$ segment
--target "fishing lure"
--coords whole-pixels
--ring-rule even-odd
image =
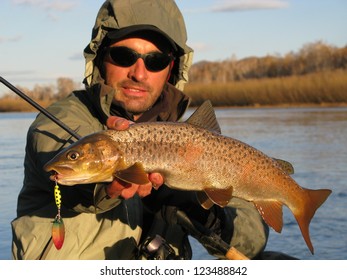
[[[52,239],[55,246],[57,250],[61,249],[62,246],[64,242],[65,234],[65,229],[64,224],[62,218],[60,214],[61,204],[61,194],[57,181],[55,181],[54,193],[55,201],[57,208],[58,212],[53,222],[52,229]]]

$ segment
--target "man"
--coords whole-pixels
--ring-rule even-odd
[[[65,238],[62,248],[58,250],[51,242],[52,222],[57,212],[53,194],[54,184],[43,170],[43,165],[62,149],[76,140],[43,115],[39,115],[29,129],[26,148],[24,185],[18,197],[17,218],[12,222],[13,234],[13,259],[118,259],[171,258],[190,259],[192,255],[186,232],[171,219],[177,209],[183,210],[190,218],[198,221],[251,258],[264,249],[269,231],[252,204],[234,198],[224,210],[214,205],[210,210],[204,210],[196,201],[194,193],[173,191],[162,185],[164,180],[160,174],[149,174],[150,185],[131,185],[115,180],[111,184],[81,185],[70,187],[61,186],[62,202],[61,214],[65,227]],[[109,0],[102,5],[97,16],[90,43],[84,51],[86,61],[85,90],[77,91],[65,99],[51,106],[47,109],[64,123],[82,136],[105,129],[126,129],[131,122],[160,121],[177,121],[183,116],[190,99],[180,91],[187,80],[187,73],[191,64],[193,51],[186,45],[186,32],[183,18],[174,1]],[[147,245],[159,235],[160,246],[149,253]],[[210,248],[210,253],[220,256]]]

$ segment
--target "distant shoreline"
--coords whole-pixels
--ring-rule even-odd
[[[212,107],[221,109],[225,108],[230,108],[241,109],[245,108],[250,109],[254,108],[255,109],[259,108],[260,109],[267,108],[271,109],[272,108],[326,108],[343,107],[347,107],[347,102],[343,102],[339,103],[324,103],[320,104],[308,103],[304,103],[300,104],[300,103],[287,104],[267,105],[257,105],[237,106],[214,106]]]
[[[300,103],[284,104],[266,105],[262,105],[258,104],[254,105],[237,106],[227,105],[213,106],[214,108],[223,109],[263,109],[270,108],[268,109],[275,108],[282,109],[289,108],[324,108],[343,107],[347,107],[347,102],[341,102],[339,103],[323,103],[319,104],[315,103]],[[34,108],[23,100],[15,100],[16,105],[11,105],[11,107],[7,110],[3,108],[2,99],[0,99],[0,113],[34,113],[39,111]],[[193,105],[188,108],[195,108],[199,106]],[[5,103],[8,104],[8,102]]]
[[[246,80],[222,83],[188,83],[185,87],[184,93],[191,98],[191,107],[197,107],[205,100],[210,100],[214,107],[243,108],[274,108],[297,107],[311,107],[315,106],[320,107],[342,107],[347,106],[347,70],[330,70],[297,76],[296,75],[284,77],[255,79],[250,79]],[[11,94],[0,99],[0,112],[34,112],[37,110],[18,96]],[[43,92],[40,99],[35,101],[45,108],[65,96],[53,95]],[[28,96],[31,96],[28,91]]]

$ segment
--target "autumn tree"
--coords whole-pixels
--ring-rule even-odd
[[[264,57],[248,57],[237,61],[235,57],[218,62],[211,62],[205,61],[194,64],[190,70],[190,82],[195,83],[206,83],[218,82],[223,83],[248,79],[255,79],[281,77],[293,75],[302,75],[325,70],[347,69],[347,47],[339,48],[324,43],[321,41],[305,44],[297,53],[291,52],[283,56],[277,55],[268,55]]]
[[[71,93],[71,92],[77,88],[77,86],[72,79],[63,77],[61,77],[57,79],[57,91],[56,95],[57,99],[61,99],[65,97]]]

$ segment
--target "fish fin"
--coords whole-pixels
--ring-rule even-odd
[[[217,120],[214,109],[213,109],[211,101],[207,100],[185,121],[185,122],[189,124],[197,126],[221,134],[221,129],[217,121]]]
[[[225,207],[229,202],[232,197],[232,187],[225,189],[207,188],[205,188],[204,191],[210,200],[221,207]]]
[[[209,209],[214,205],[213,201],[209,198],[205,192],[198,192],[196,193],[197,199],[198,201],[203,208],[207,210]]]
[[[266,223],[271,227],[277,232],[280,233],[282,229],[283,225],[283,220],[282,203],[278,201],[272,200],[271,201],[267,200],[260,200],[256,201],[252,201],[260,214]]]
[[[150,182],[148,178],[148,176],[144,169],[142,164],[140,163],[136,163],[131,166],[127,168],[122,170],[116,171],[115,176],[119,179],[128,183],[136,184],[140,185],[149,183]]]
[[[294,173],[294,169],[293,165],[289,162],[281,159],[273,158],[280,166],[282,170],[283,170],[289,175],[295,174]]]
[[[297,212],[293,213],[297,221],[302,234],[305,241],[312,254],[314,253],[313,245],[310,239],[309,232],[309,226],[310,222],[314,215],[316,211],[325,201],[331,193],[332,191],[328,189],[310,190],[312,189],[304,189],[308,196],[308,200],[304,203],[304,207],[301,207]]]

